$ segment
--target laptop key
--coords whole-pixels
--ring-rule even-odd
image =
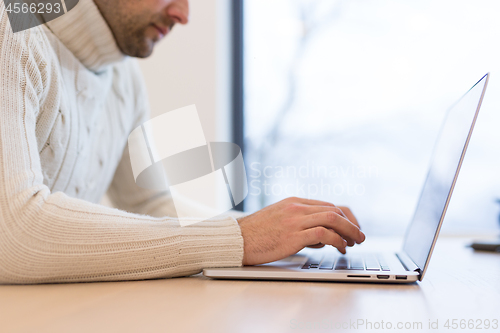
[[[322,259],[322,257],[316,257],[314,258],[310,258],[309,260],[311,265],[314,265],[319,266],[320,263]]]
[[[390,269],[384,258],[382,256],[378,256],[378,260],[380,265],[382,269],[382,271],[390,271]]]
[[[321,264],[319,268],[320,269],[327,269],[332,270],[335,262],[335,259],[333,258],[327,258],[329,259],[324,259]]]
[[[365,260],[365,264],[366,270],[375,271],[380,271],[380,266],[378,262],[375,258],[368,258],[366,259]]]
[[[364,270],[364,266],[363,259],[358,257],[353,257],[355,258],[351,258],[350,263],[350,269],[353,270]]]
[[[307,262],[302,266],[302,269],[318,268],[322,258],[320,257],[316,257],[312,258],[308,258]]]
[[[337,261],[337,262],[335,266],[335,270],[341,270],[348,269],[349,265],[347,258],[343,257],[340,257]]]

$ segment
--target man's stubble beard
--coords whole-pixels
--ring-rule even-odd
[[[146,31],[148,28],[153,29],[152,23],[169,27],[169,32],[171,32],[175,24],[170,18],[165,18],[158,14],[152,17],[148,17],[147,19],[141,19],[141,17],[130,18],[120,18],[118,22],[118,26],[123,27],[119,36],[115,35],[115,38],[119,47],[124,54],[134,57],[143,58],[149,57],[152,53],[155,46],[160,40],[153,39],[148,37]]]
[[[137,19],[133,20],[124,18],[119,20],[117,23],[117,30],[119,29],[119,33],[115,34],[115,39],[119,47],[124,54],[129,56],[141,58],[146,58],[152,54],[154,46],[154,42],[146,37],[146,29],[151,25],[147,24],[140,24],[137,22],[148,22],[150,21]]]
[[[122,52],[127,55],[133,57],[144,58],[148,57],[152,54],[154,46],[154,42],[146,37],[145,31],[147,26],[138,30],[126,32],[121,36],[117,40],[118,45]]]
[[[123,54],[134,57],[145,58],[151,55],[153,51],[154,42],[146,37],[146,30],[152,21],[149,13],[144,13],[140,14],[136,13],[131,14],[127,9],[123,8],[123,11],[117,12],[113,1],[94,0],[99,10],[103,16],[109,27],[119,48]]]

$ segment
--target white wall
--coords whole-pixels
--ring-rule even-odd
[[[155,47],[152,56],[144,60],[139,60],[149,93],[149,97],[153,116],[185,106],[196,103],[207,140],[230,140],[230,28],[229,23],[230,17],[229,0],[190,0],[190,22],[185,26],[177,25],[169,35]]]
[[[147,86],[150,100],[152,117],[187,105],[196,104],[207,141],[231,141],[230,82],[230,68],[231,64],[230,45],[230,0],[190,0],[190,22],[185,26],[177,25],[169,35],[157,45],[151,57],[139,61]],[[218,194],[227,196],[227,188],[220,188]],[[219,198],[214,198],[213,206],[217,207],[220,202]]]

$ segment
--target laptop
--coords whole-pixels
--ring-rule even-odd
[[[411,283],[423,279],[442,225],[482,102],[489,79],[489,73],[484,76],[457,102],[449,110],[435,145],[429,170],[412,220],[407,230],[402,248],[399,252],[389,253],[359,253],[343,255],[330,246],[319,249],[306,248],[287,258],[266,264],[233,268],[208,268],[203,270],[204,275],[211,278],[222,279],[302,280],[313,281],[342,281],[388,283]]]

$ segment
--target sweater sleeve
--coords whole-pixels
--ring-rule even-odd
[[[207,267],[228,267],[241,265],[243,254],[243,241],[237,221],[232,216],[224,216],[186,227],[181,227],[175,218],[156,218],[94,204],[70,197],[61,192],[51,193],[50,189],[44,184],[36,137],[36,120],[44,94],[43,82],[47,80],[46,62],[44,63],[36,28],[12,35],[5,13],[0,21],[0,283],[14,283],[18,284],[64,282],[105,281],[130,280],[182,276],[194,274]]]

